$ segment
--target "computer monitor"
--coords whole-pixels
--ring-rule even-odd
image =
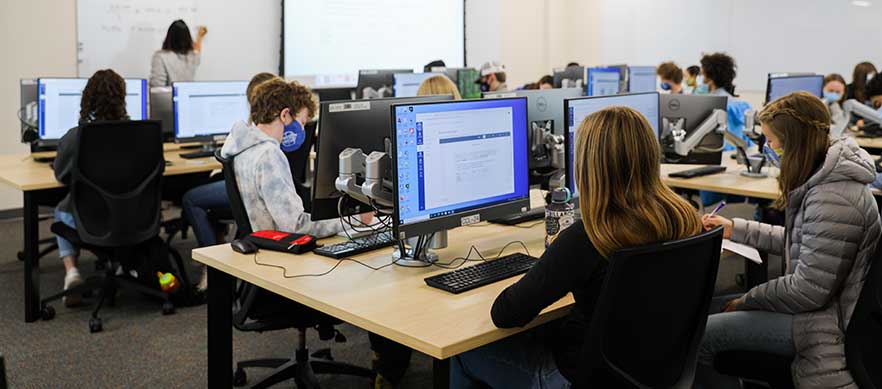
[[[629,107],[641,113],[649,122],[657,137],[660,126],[659,105],[659,93],[654,92],[627,94],[609,96],[586,97],[564,100],[565,110],[568,114],[568,134],[565,138],[565,153],[567,157],[566,170],[566,179],[567,185],[574,197],[578,197],[578,189],[574,182],[575,140],[576,131],[586,117],[593,113],[611,106],[622,106]]]
[[[392,112],[395,129],[393,133],[392,172],[397,181],[393,186],[395,203],[393,209],[393,235],[400,239],[430,234],[465,225],[527,211],[529,207],[529,189],[527,169],[527,98],[507,98],[413,104],[395,104]]]
[[[767,104],[785,95],[798,91],[806,91],[820,98],[823,94],[823,85],[824,75],[799,75],[797,76],[773,77],[769,77],[767,82],[766,97],[766,104]]]
[[[558,68],[553,70],[553,88],[577,88],[582,89],[584,85],[584,78],[585,68],[582,66],[571,66],[564,68]]]
[[[392,105],[398,103],[441,101],[452,100],[452,95],[435,95],[421,97],[376,99],[368,101],[343,101],[321,102],[318,124],[318,134],[315,147],[316,154],[314,175],[312,183],[311,199],[312,205],[311,220],[325,220],[367,212],[371,208],[355,200],[344,201],[338,213],[338,204],[342,194],[336,189],[335,184],[339,171],[339,154],[346,148],[360,148],[366,154],[376,151],[391,152],[391,137],[392,126],[390,112]]]
[[[233,124],[238,121],[247,121],[250,113],[250,107],[246,95],[248,81],[205,81],[201,82],[173,82],[173,95],[175,139],[178,142],[212,142],[225,136],[230,130]]]
[[[84,78],[39,78],[37,82],[38,86],[38,106],[39,118],[38,135],[40,143],[48,145],[57,144],[58,140],[66,134],[68,130],[78,125],[80,116],[80,110],[82,93],[89,79]],[[131,120],[142,120],[147,119],[147,79],[125,79],[126,89],[126,111]]]
[[[603,68],[586,68],[587,90],[586,96],[596,96],[613,95],[619,93],[620,89],[620,80],[621,74],[619,69],[608,67]]]
[[[174,115],[174,110],[172,98],[172,87],[151,87],[149,95],[149,104],[150,108],[149,117],[152,120],[159,120],[162,126],[163,140],[165,142],[173,141],[175,136]]]
[[[329,88],[315,88],[311,90],[317,97],[319,101],[328,101],[349,100],[353,100],[355,96],[355,89],[352,87],[333,87]]]
[[[663,124],[665,118],[671,123],[679,123],[686,132],[687,139],[716,109],[725,111],[727,107],[727,96],[670,94],[661,94],[660,99],[660,114]],[[714,132],[705,136],[696,149],[692,150],[686,157],[675,154],[673,137],[662,129],[660,140],[665,163],[697,164],[720,165],[724,143],[723,134]]]
[[[480,85],[475,83],[480,77],[480,73],[478,70],[471,68],[463,68],[458,70],[456,83],[462,98],[466,99],[481,98],[481,92]]]
[[[364,70],[359,70],[358,79],[356,90],[356,99],[373,99],[393,96],[394,74],[403,73],[413,73],[413,69],[366,69]]]
[[[628,92],[630,93],[653,92],[657,90],[657,82],[656,67],[652,66],[628,66]]]
[[[437,75],[443,75],[446,73],[400,73],[394,74],[394,97],[410,97],[417,96],[418,89],[424,80]]]

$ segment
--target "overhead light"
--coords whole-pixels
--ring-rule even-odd
[[[852,5],[860,7],[870,7],[872,4],[872,2],[867,0],[853,0],[851,3]]]

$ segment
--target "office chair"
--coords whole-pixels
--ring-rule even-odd
[[[709,307],[714,290],[719,262],[722,239],[722,227],[692,237],[675,241],[619,250],[610,257],[607,273],[580,356],[580,376],[575,379],[575,387],[692,388],[697,362],[697,350],[704,332]]]
[[[306,346],[306,331],[310,328],[317,329],[321,340],[334,339],[338,342],[345,342],[345,337],[332,327],[341,321],[288,299],[243,281],[237,281],[234,297],[233,324],[236,329],[245,332],[260,332],[294,328],[298,329],[298,346],[293,359],[266,359],[243,361],[237,363],[233,378],[235,386],[244,386],[248,380],[244,368],[257,367],[276,369],[272,374],[252,386],[252,388],[264,388],[294,378],[298,389],[319,388],[315,374],[342,374],[371,378],[375,375],[371,370],[345,363],[333,361],[329,350],[320,350],[311,356]],[[241,238],[251,233],[252,229],[238,186],[234,166],[234,158],[224,158],[218,149],[214,156],[222,165],[232,213],[237,225],[236,237]]]
[[[160,237],[160,201],[164,163],[159,121],[108,121],[83,124],[79,131],[79,156],[73,166],[70,186],[71,208],[77,228],[72,228],[59,221],[50,226],[53,233],[70,241],[76,246],[94,253],[100,261],[108,263],[103,277],[91,277],[78,286],[49,297],[41,301],[44,314],[53,312],[48,303],[74,293],[80,294],[99,289],[99,300],[93,311],[89,325],[91,333],[102,331],[103,326],[98,314],[106,300],[112,306],[118,288],[132,289],[161,300],[163,314],[175,313],[171,295],[160,291],[155,270],[172,270],[167,258],[172,257],[181,286],[177,293],[185,293],[190,284],[179,253],[166,245]]]
[[[882,389],[882,350],[882,244],[879,244],[869,266],[867,276],[845,334],[845,348],[847,365],[857,385],[862,389]],[[773,388],[793,388],[791,370],[792,358],[763,353],[737,350],[719,352],[714,361],[716,369],[721,373],[742,378],[749,385],[761,385]]]
[[[298,194],[302,199],[304,208],[306,212],[311,212],[311,182],[309,173],[310,163],[310,155],[316,142],[316,133],[317,121],[311,121],[304,127],[305,139],[301,146],[296,150],[285,154],[288,160],[294,183]]]

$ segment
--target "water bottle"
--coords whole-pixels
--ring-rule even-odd
[[[558,237],[561,232],[570,226],[575,222],[575,212],[571,194],[564,186],[553,190],[551,197],[551,203],[546,206],[545,225],[546,233],[545,244],[546,248]]]

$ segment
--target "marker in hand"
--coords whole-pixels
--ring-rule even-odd
[[[721,201],[721,203],[712,211],[708,217],[709,218],[714,217],[721,209],[725,207],[726,203],[725,201]]]

